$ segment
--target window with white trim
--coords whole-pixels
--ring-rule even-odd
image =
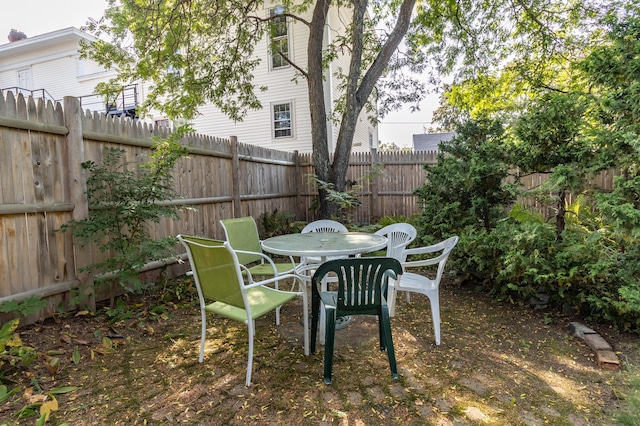
[[[278,138],[293,137],[292,103],[287,103],[273,104],[272,108],[273,114],[273,132],[274,138]]]
[[[170,120],[168,119],[158,119],[154,121],[156,125],[161,128],[170,128],[171,126]]]
[[[289,66],[289,64],[283,56],[290,57],[289,44],[289,35],[287,17],[285,16],[277,16],[283,14],[285,10],[284,6],[281,6],[270,9],[269,14],[274,18],[270,21],[271,27],[270,37],[271,67],[274,69]]]

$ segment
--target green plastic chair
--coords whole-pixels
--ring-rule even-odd
[[[296,264],[292,256],[289,257],[289,262],[280,263],[276,263],[268,256],[263,253],[256,223],[252,216],[220,220],[225,233],[226,239],[236,254],[240,263],[247,267],[246,273],[256,276],[279,276],[283,274],[292,274],[295,272]],[[276,325],[280,324],[279,310],[276,311]],[[278,287],[278,279],[274,283],[276,290]]]
[[[254,283],[249,273],[249,282],[245,284],[241,270],[243,266],[239,263],[236,255],[227,242],[197,237],[178,235],[178,240],[185,246],[196,285],[200,303],[202,324],[199,362],[203,363],[206,332],[206,312],[217,314],[227,318],[247,324],[249,333],[249,349],[246,379],[246,385],[250,387],[253,357],[253,345],[255,330],[255,320],[279,307],[297,296],[302,296],[303,300],[304,347],[305,355],[309,355],[308,320],[308,304],[306,288],[302,284],[298,292],[282,291],[265,286],[278,279],[295,277],[292,275],[283,275]]]
[[[391,372],[394,379],[398,377],[390,323],[389,311],[386,300],[386,292],[389,278],[398,279],[402,273],[402,266],[397,259],[383,257],[373,258],[349,258],[330,260],[320,265],[312,277],[312,312],[311,353],[315,353],[319,314],[321,300],[324,306],[326,320],[324,366],[324,382],[329,385],[331,381],[335,334],[336,318],[348,315],[377,315],[379,326],[380,350],[387,350]],[[325,291],[320,291],[321,282],[327,274],[333,274],[337,281],[338,287],[337,292]]]

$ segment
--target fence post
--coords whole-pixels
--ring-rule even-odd
[[[378,183],[378,173],[372,173],[371,186],[370,218],[368,222],[372,223],[378,219],[379,212]],[[378,156],[377,149],[372,147],[371,150],[371,169],[375,170],[376,165],[379,161]]]
[[[233,200],[232,204],[232,217],[241,217],[242,215],[241,205],[240,182],[240,176],[239,178],[240,170],[240,163],[238,151],[238,143],[237,136],[230,136],[230,140],[232,159],[232,189],[233,193],[232,196]]]
[[[295,184],[296,198],[297,210],[296,215],[298,221],[302,218],[306,219],[304,212],[304,208],[303,203],[301,191],[302,189],[302,183],[301,185],[302,176],[300,176],[300,156],[298,150],[294,150],[293,155],[295,166],[295,178],[294,180]]]
[[[67,139],[67,147],[69,190],[70,201],[74,206],[71,217],[75,221],[79,221],[88,217],[89,213],[88,201],[86,197],[86,175],[81,166],[85,160],[84,151],[84,143],[82,131],[82,112],[79,100],[75,97],[65,96],[63,100],[65,124],[68,130]],[[79,272],[80,269],[92,264],[91,245],[81,249],[74,239],[74,253],[75,273],[80,282],[80,291],[83,303],[91,310],[95,311],[95,292],[93,286],[93,275],[87,272]]]

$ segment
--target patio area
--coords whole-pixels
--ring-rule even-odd
[[[442,345],[435,346],[428,302],[424,296],[414,295],[410,305],[401,296],[392,325],[400,378],[394,382],[389,375],[386,354],[378,350],[377,327],[374,318],[358,317],[353,324],[337,333],[332,386],[323,384],[323,348],[305,358],[301,342],[301,301],[283,307],[281,325],[276,327],[273,313],[257,321],[252,387],[244,387],[248,333],[242,324],[210,317],[204,363],[198,364],[199,311],[192,294],[193,286],[189,281],[155,294],[126,300],[126,307],[146,315],[119,318],[100,315],[51,320],[21,330],[22,341],[43,351],[55,350],[64,352],[61,370],[40,387],[80,386],[77,391],[58,396],[60,410],[52,413],[51,424],[97,425],[110,424],[200,424],[213,425],[242,424],[439,425],[503,424],[519,425],[568,424],[572,425],[609,424],[618,404],[616,391],[624,377],[621,372],[598,370],[592,351],[566,328],[570,318],[556,318],[550,323],[542,313],[511,305],[500,305],[483,295],[445,282],[442,291]],[[620,354],[626,365],[638,365],[638,339],[597,329]],[[18,396],[0,405],[4,418],[12,418],[12,410],[20,409]],[[68,359],[76,346],[83,356],[77,366]],[[157,306],[166,306],[166,311],[154,316]],[[108,336],[111,346],[106,348],[103,338]],[[33,424],[32,417],[17,424]]]

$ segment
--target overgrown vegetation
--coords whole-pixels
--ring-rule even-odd
[[[11,389],[6,385],[14,383],[12,375],[28,370],[33,363],[39,360],[44,366],[47,372],[52,375],[56,374],[60,368],[59,352],[51,351],[47,353],[38,354],[35,348],[25,345],[16,331],[19,324],[19,319],[14,319],[0,326],[0,404],[22,391],[22,398],[25,404],[17,411],[16,418],[21,419],[37,416],[36,426],[42,426],[48,421],[51,414],[59,409],[56,395],[64,394],[78,390],[75,386],[56,387],[45,390],[41,387],[37,376],[32,378],[30,387],[23,389],[17,386]],[[76,351],[72,358],[76,360]]]
[[[623,13],[613,8],[600,24],[607,30],[592,33],[592,44],[579,59],[555,58],[559,62],[533,79],[526,78],[530,70],[521,66],[519,83],[510,86],[512,98],[504,97],[506,76],[514,77],[514,67],[508,65],[498,76],[486,76],[451,87],[448,109],[458,121],[456,138],[444,145],[437,165],[428,168],[427,184],[417,191],[424,208],[420,221],[421,234],[437,240],[457,233],[462,237],[452,256],[450,266],[468,282],[488,290],[501,300],[532,304],[538,308],[554,307],[568,313],[578,313],[589,321],[610,323],[622,330],[640,332],[640,125],[638,85],[640,80],[636,72],[640,49],[640,7],[632,1]],[[533,190],[515,192],[509,178],[516,184],[529,173],[545,173],[549,178]],[[612,169],[618,173],[611,191],[595,187],[589,180],[599,172]],[[515,197],[541,207],[542,214],[525,209],[520,203],[505,211]],[[484,99],[471,110],[464,99]],[[500,98],[500,108],[489,100]]]
[[[87,181],[87,196],[90,209],[89,217],[63,225],[62,231],[71,230],[82,245],[95,244],[101,252],[108,252],[106,259],[87,266],[83,270],[96,271],[102,274],[95,277],[97,281],[115,279],[128,291],[138,291],[145,287],[139,276],[139,269],[151,260],[162,260],[173,256],[176,240],[173,236],[155,240],[149,234],[149,223],[159,223],[162,218],[177,220],[183,206],[169,202],[179,198],[174,189],[172,172],[177,161],[187,154],[187,149],[178,142],[188,129],[184,127],[175,131],[164,140],[156,140],[149,161],[140,163],[128,163],[123,160],[124,150],[115,148],[105,148],[103,163],[86,162],[81,165],[89,174]]]

